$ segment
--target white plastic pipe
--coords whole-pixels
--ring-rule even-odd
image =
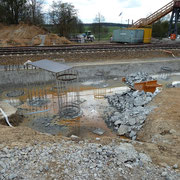
[[[6,120],[7,124],[11,127],[13,127],[10,123],[8,119],[8,117],[4,111],[0,108],[1,113],[2,113]]]

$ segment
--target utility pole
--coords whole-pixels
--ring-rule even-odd
[[[122,18],[123,20],[122,16],[122,12],[119,14],[119,18],[121,15],[121,28],[122,26]]]

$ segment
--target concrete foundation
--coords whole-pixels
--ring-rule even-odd
[[[112,63],[105,64],[101,63],[97,64],[85,64],[81,63],[79,64],[75,64],[75,68],[79,73],[79,79],[82,83],[82,81],[86,81],[90,79],[97,79],[97,74],[101,73],[104,77],[104,79],[109,79],[117,77],[122,77],[132,73],[135,73],[141,71],[147,72],[149,74],[165,73],[170,72],[179,72],[180,70],[180,60],[176,59],[161,59],[157,60],[147,60],[143,61],[121,62]],[[16,72],[18,71],[7,71],[9,72],[0,71],[0,87],[5,87],[12,86],[13,81],[13,85],[17,85],[21,84],[25,86],[27,81],[28,82],[32,82],[32,83],[37,81],[36,76],[36,74],[32,72],[33,73],[27,74],[26,71]],[[44,78],[47,82],[48,81],[52,80],[52,76],[48,73],[44,73]],[[20,79],[16,78],[18,77],[22,77]],[[167,71],[163,69],[168,69],[168,71]]]

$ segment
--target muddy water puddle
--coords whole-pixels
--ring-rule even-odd
[[[49,133],[55,135],[62,135],[68,137],[72,135],[76,135],[82,138],[95,137],[100,136],[99,133],[103,136],[117,136],[110,128],[108,128],[103,118],[104,114],[105,107],[107,106],[107,101],[103,96],[125,91],[129,88],[125,87],[112,87],[102,88],[94,87],[91,83],[87,85],[83,85],[83,82],[80,86],[79,94],[80,100],[80,114],[78,117],[71,119],[64,119],[60,118],[59,114],[58,99],[56,91],[51,86],[47,86],[47,99],[41,99],[40,103],[39,100],[34,98],[34,102],[31,104],[28,100],[28,90],[25,88],[8,89],[8,91],[4,91],[0,98],[2,99],[18,109],[18,113],[24,115],[24,121],[19,126],[27,126],[38,131],[45,133]],[[33,95],[38,93],[39,86],[36,86],[34,91],[36,91],[36,87],[38,91],[33,93]]]

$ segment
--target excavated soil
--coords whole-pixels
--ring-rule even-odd
[[[8,118],[11,125],[16,127],[17,126],[21,123],[23,122],[24,118],[23,116],[18,114],[16,114],[12,115],[12,116]],[[0,124],[3,125],[7,125],[6,121],[4,120],[3,122],[1,119]]]
[[[163,162],[169,165],[173,165],[175,162],[180,165],[180,110],[179,112],[180,106],[180,88],[166,88],[168,89],[163,89],[163,91],[156,97],[152,103],[157,106],[158,106],[154,111],[154,112],[149,115],[142,130],[139,132],[138,139],[143,142],[148,142],[149,144],[145,148],[153,158],[156,163],[162,164],[162,162]]]
[[[0,24],[0,47],[4,47],[23,46],[36,46],[43,45],[48,46],[66,44],[71,44],[71,42],[64,37],[60,37],[54,34],[50,33],[48,33],[48,31],[40,27],[34,25],[22,24],[24,23],[17,25],[13,25],[7,26]]]

